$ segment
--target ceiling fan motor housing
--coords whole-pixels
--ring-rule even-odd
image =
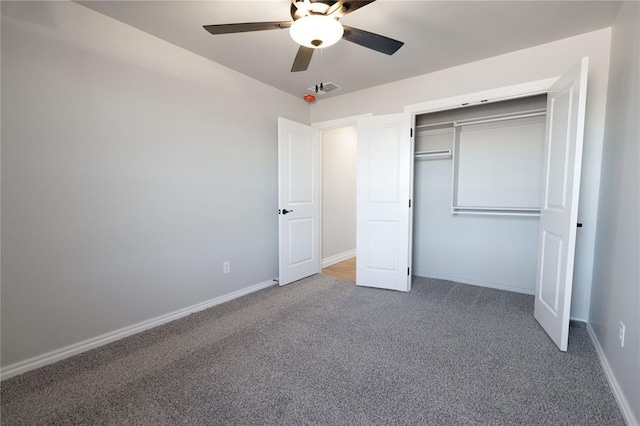
[[[338,8],[333,6],[338,2],[334,0],[292,0],[291,9],[291,16],[294,21],[308,15],[313,14],[325,15],[338,9]],[[340,3],[340,8],[343,8]]]

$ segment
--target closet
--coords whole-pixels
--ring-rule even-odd
[[[403,113],[358,118],[357,165],[357,285],[410,292],[413,275],[426,276],[526,293],[535,294],[534,316],[561,350],[566,350],[567,343],[578,219],[579,194],[589,61],[586,57],[559,77],[413,105],[405,106]]]
[[[418,115],[415,120],[413,242],[413,275],[437,278],[501,289],[533,294],[535,289],[546,111],[546,94]]]

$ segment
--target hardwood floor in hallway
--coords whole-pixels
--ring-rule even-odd
[[[330,266],[321,270],[322,274],[332,276],[343,278],[356,282],[356,258],[354,257]]]

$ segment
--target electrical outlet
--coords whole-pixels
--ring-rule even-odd
[[[225,274],[230,273],[230,261],[227,261],[223,262],[223,273]]]
[[[626,328],[623,322],[620,322],[619,337],[621,347],[624,347],[625,332]]]

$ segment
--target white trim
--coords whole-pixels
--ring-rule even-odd
[[[443,280],[452,281],[458,283],[471,285],[489,288],[514,292],[531,295],[535,295],[535,289],[528,289],[512,286],[505,284],[498,283],[479,280],[468,279],[460,277],[443,275],[422,271],[413,270],[413,275],[419,277],[440,279]]]
[[[341,262],[352,258],[356,256],[356,249],[355,249],[335,255],[322,259],[322,269],[327,267]]]
[[[353,126],[357,125],[357,122],[359,118],[369,117],[373,115],[372,113],[363,114],[342,118],[336,119],[314,123],[311,124],[311,126],[318,129],[322,131],[340,128]]]
[[[617,381],[605,354],[603,349],[598,340],[594,330],[589,322],[587,322],[587,330],[596,350],[601,364],[610,387],[614,395],[616,401],[626,423],[630,426],[636,426],[640,424],[635,417],[630,404]]]
[[[268,287],[276,285],[272,279],[200,303],[175,311],[110,332],[58,349],[3,367],[0,374],[0,380],[4,380],[37,368],[42,367],[95,348],[178,319],[188,315],[223,303]]]
[[[558,77],[545,79],[484,91],[415,104],[405,106],[403,111],[415,114],[419,114],[438,111],[483,103],[487,103],[546,93],[553,83],[557,81]]]

